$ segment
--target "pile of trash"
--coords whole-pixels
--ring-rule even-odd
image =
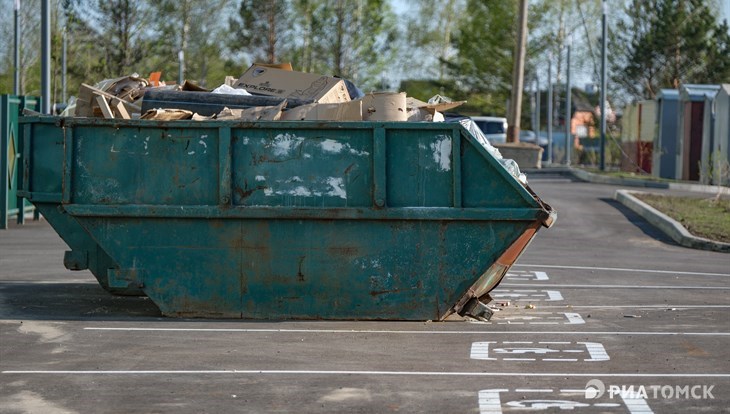
[[[138,119],[164,121],[181,120],[222,120],[247,122],[268,121],[370,121],[393,122],[459,122],[474,135],[483,147],[499,160],[510,173],[522,182],[527,182],[514,161],[504,159],[496,148],[489,143],[480,129],[467,117],[445,119],[444,112],[462,105],[467,101],[456,101],[437,95],[425,102],[408,96],[403,92],[382,92],[364,93],[351,82],[341,78],[294,71],[290,64],[254,64],[238,79],[228,75],[222,85],[210,91],[187,80],[181,85],[168,85],[160,81],[160,72],[153,72],[148,79],[135,74],[115,79],[108,79],[94,85],[82,84],[77,98],[68,105],[62,116],[97,117],[112,119]]]

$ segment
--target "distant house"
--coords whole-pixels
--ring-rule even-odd
[[[623,110],[623,114],[621,138],[621,147],[624,155],[621,159],[621,171],[641,173],[642,172],[651,173],[653,166],[653,156],[657,122],[657,102],[653,100],[644,100],[627,105]]]

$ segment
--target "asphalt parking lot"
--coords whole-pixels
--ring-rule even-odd
[[[103,291],[88,272],[68,272],[63,266],[64,244],[44,220],[0,232],[0,413],[246,412],[430,412],[447,413],[570,412],[677,413],[726,411],[730,404],[730,255],[680,247],[612,199],[616,186],[573,182],[560,176],[530,176],[533,189],[559,212],[556,226],[541,232],[493,295],[503,305],[490,322],[277,322],[167,319],[160,316],[156,307],[143,297],[112,297]]]

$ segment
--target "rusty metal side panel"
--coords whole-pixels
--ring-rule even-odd
[[[129,273],[166,315],[266,319],[383,319],[416,320],[437,319],[449,310],[462,294],[525,229],[526,223],[518,221],[454,221],[251,220],[239,219],[219,220],[155,218],[99,218],[81,217],[81,222],[105,249],[113,252],[122,269]]]

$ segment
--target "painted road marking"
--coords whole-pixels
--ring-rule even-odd
[[[528,389],[517,389],[512,392],[507,389],[488,389],[478,391],[478,405],[480,414],[503,414],[503,409],[525,411],[545,411],[566,410],[572,412],[602,412],[608,408],[615,409],[624,406],[630,414],[653,414],[648,404],[643,398],[630,398],[621,394],[621,400],[614,400],[605,397],[597,400],[585,398],[585,390],[569,390],[575,392],[566,392],[567,390],[559,390],[558,399],[552,389],[545,390],[541,389],[532,390]],[[502,395],[510,393],[509,397],[514,399],[503,402]]]
[[[625,335],[689,336],[730,336],[729,332],[662,332],[640,331],[582,331],[578,332],[560,331],[469,331],[462,330],[446,331],[388,330],[368,330],[302,329],[258,329],[236,328],[157,328],[85,327],[84,330],[119,332],[190,332],[209,333],[213,332],[224,333],[275,333],[320,334],[324,333],[337,334],[417,334],[456,335],[475,334],[482,335],[486,333],[493,334],[507,334],[512,335],[525,334],[556,335],[608,335],[612,336]]]
[[[213,375],[217,374],[224,375],[324,375],[403,376],[483,377],[585,377],[589,378],[604,377],[661,378],[713,378],[730,379],[730,373],[713,374],[709,373],[686,373],[682,374],[676,373],[596,373],[562,372],[551,373],[541,372],[459,372],[429,371],[372,371],[320,370],[239,370],[229,369],[227,370],[7,370],[1,371],[2,374],[11,375],[175,375]]]
[[[700,309],[713,308],[730,308],[730,305],[672,305],[664,304],[662,305],[570,305],[571,308],[625,308],[648,309],[653,309],[660,308],[668,310]],[[565,308],[565,305],[542,305],[541,308]]]
[[[499,314],[495,315],[491,321],[487,322],[483,322],[484,324],[511,325],[522,325],[526,324],[537,325],[559,325],[563,324],[567,325],[578,324],[585,324],[584,320],[578,313],[566,312],[531,312],[527,315],[513,315],[503,316]]]
[[[560,301],[564,300],[562,294],[556,290],[545,290],[523,289],[495,289],[489,293],[493,299],[507,299],[537,302],[538,301]]]
[[[540,267],[544,268],[567,269],[590,270],[619,271],[617,272],[631,272],[654,273],[662,274],[683,275],[713,276],[726,277],[730,277],[730,274],[718,273],[695,272],[675,271],[662,270],[642,269],[615,268],[603,267],[570,266],[546,265],[522,264],[515,264],[514,267]]]
[[[546,272],[538,271],[520,271],[510,270],[506,275],[504,280],[515,281],[537,281],[550,280]]]
[[[529,361],[564,362],[571,362],[582,361],[587,362],[606,361],[611,360],[601,342],[536,342],[522,341],[516,342],[504,341],[500,342],[494,341],[472,342],[470,358],[478,360]]]
[[[532,283],[528,284],[520,283],[501,283],[500,286],[523,287],[545,287],[568,288],[586,288],[593,289],[597,288],[610,289],[660,289],[664,290],[668,289],[695,290],[725,290],[730,289],[730,286],[679,286],[675,285],[671,286],[649,286],[627,285],[607,285],[585,284],[536,284]]]

